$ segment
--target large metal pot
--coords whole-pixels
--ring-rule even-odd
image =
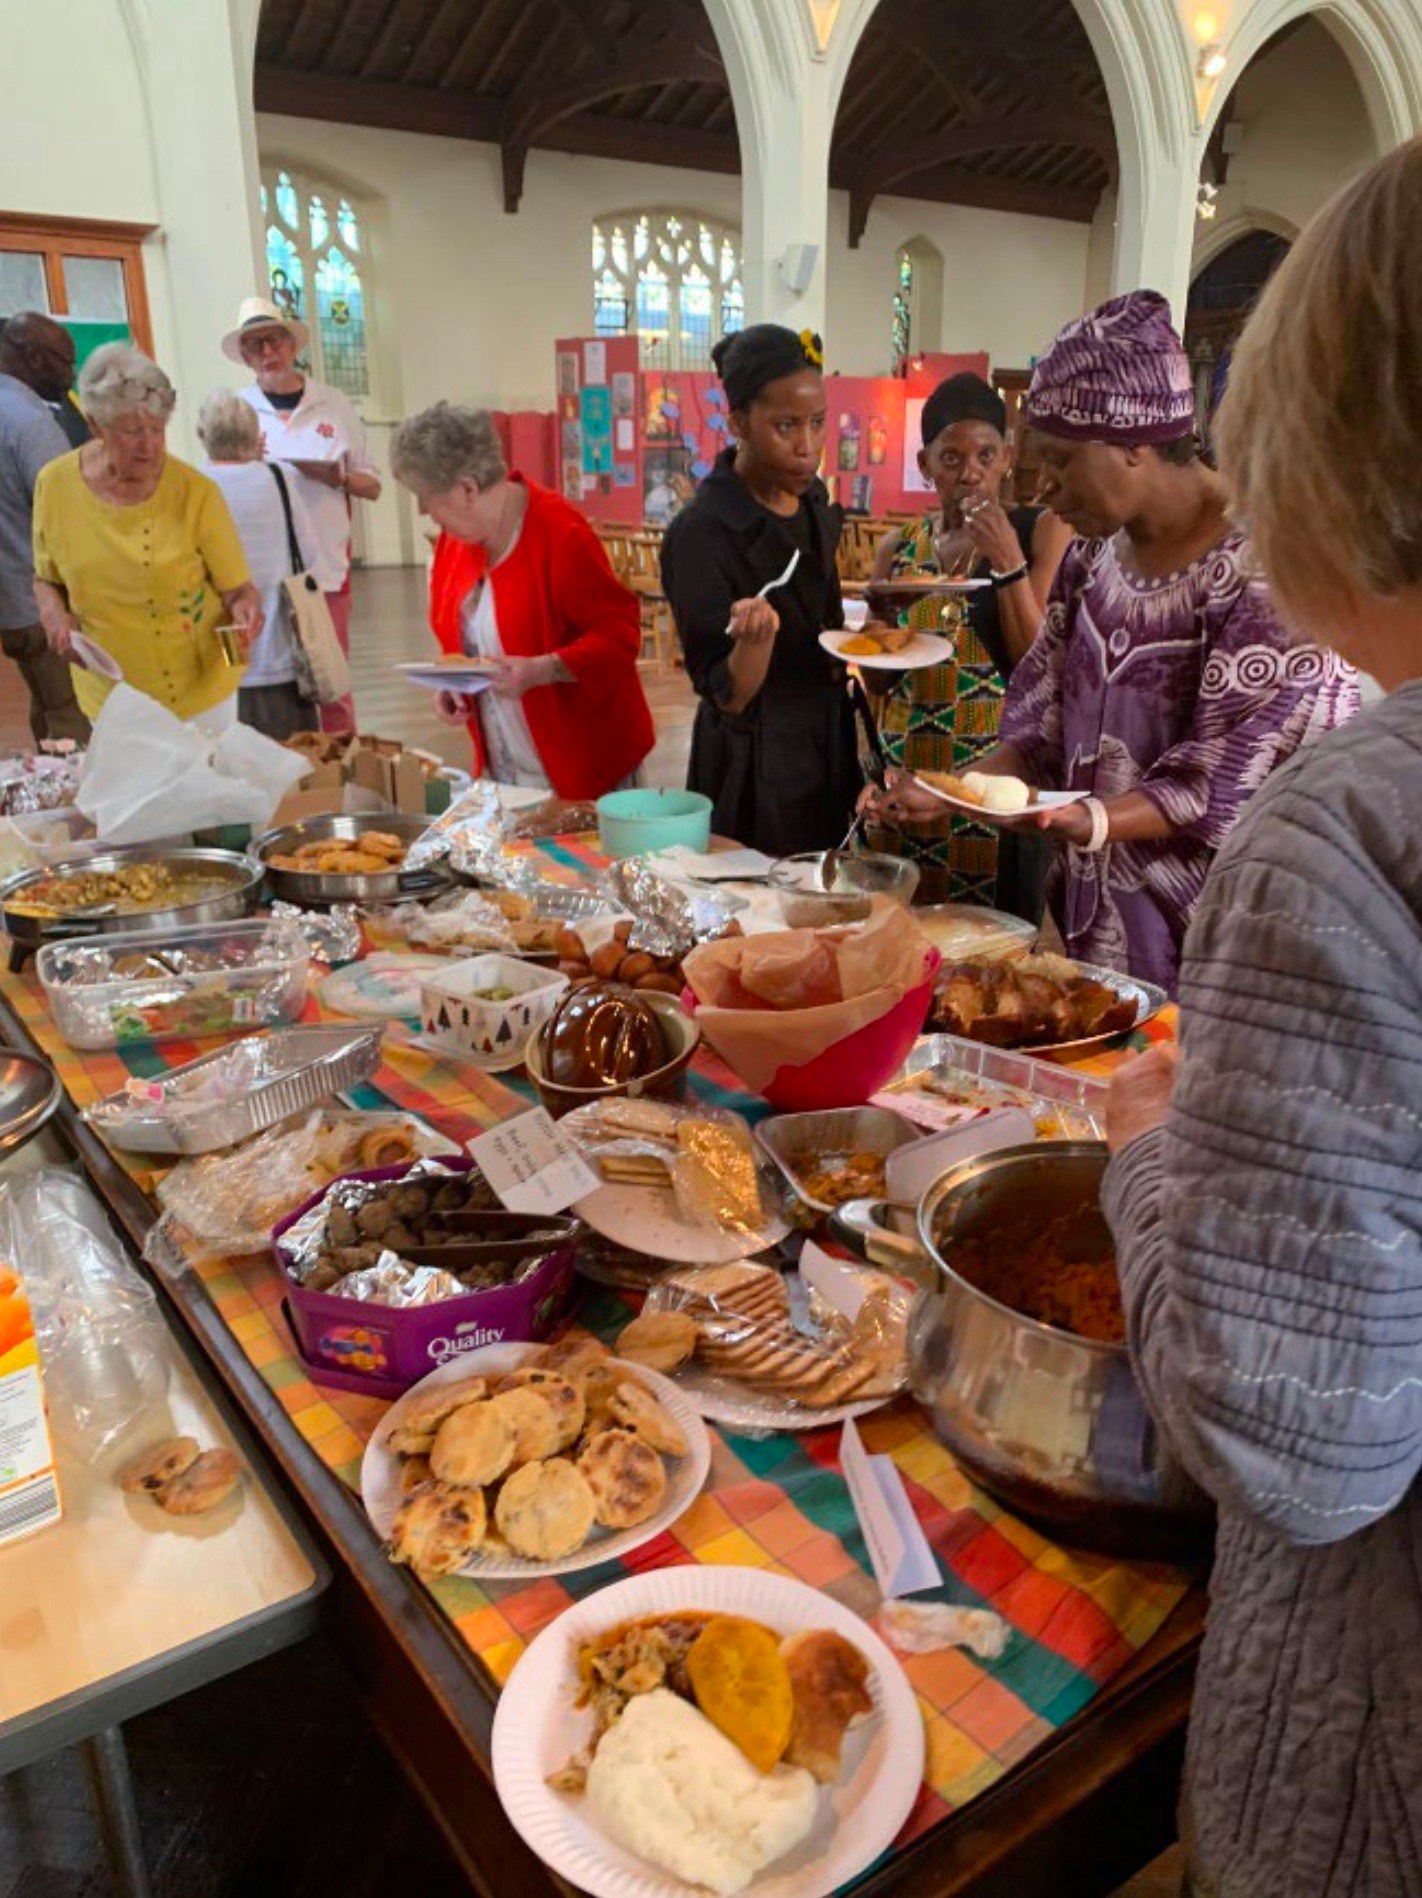
[[[1097,1201],[1109,1152],[1102,1142],[1039,1142],[968,1160],[940,1177],[918,1202],[915,1237],[891,1231],[889,1210],[862,1201],[839,1222],[874,1254],[911,1270],[922,1287],[909,1328],[910,1389],[932,1416],[935,1429],[967,1473],[1014,1511],[1067,1541],[1134,1555],[1182,1553],[1208,1539],[1210,1503],[1173,1459],[1145,1407],[1124,1345],[1091,1341],[1017,1313],[954,1269],[954,1252],[964,1241],[1080,1212],[1076,1240],[1087,1257],[1098,1243],[1107,1257],[1114,1246]]]
[[[17,971],[30,952],[52,941],[120,934],[164,935],[187,925],[223,922],[252,914],[261,894],[262,871],[244,856],[222,850],[135,845],[95,852],[51,867],[23,871],[0,885],[0,922],[11,942],[10,966]],[[210,879],[211,889],[202,899],[178,905],[137,910],[92,910],[38,917],[26,912],[28,892],[43,881],[117,872],[134,865],[160,864],[182,877]]]

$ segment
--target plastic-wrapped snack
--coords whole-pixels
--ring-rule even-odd
[[[502,910],[479,893],[468,889],[439,899],[425,907],[416,903],[401,904],[384,916],[384,926],[415,948],[464,956],[492,952],[515,954],[518,948]]]
[[[723,1230],[754,1232],[764,1225],[766,1218],[749,1130],[737,1117],[714,1119],[705,1114],[683,1115],[676,1127],[678,1153],[670,1174],[679,1212],[686,1220],[712,1224]]]

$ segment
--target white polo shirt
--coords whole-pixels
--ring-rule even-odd
[[[380,473],[369,457],[364,425],[351,402],[342,392],[307,377],[298,406],[288,412],[274,407],[256,381],[240,392],[257,413],[263,430],[265,458],[283,462],[345,460],[345,473]],[[302,550],[324,591],[337,592],[344,586],[349,572],[351,551],[349,502],[342,491],[309,478],[292,468],[290,482],[303,501],[315,531],[315,548]]]

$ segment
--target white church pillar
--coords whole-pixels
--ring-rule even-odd
[[[1183,325],[1195,235],[1199,172],[1198,146],[1192,138],[1186,142],[1186,157],[1170,161],[1161,153],[1134,175],[1123,174],[1117,206],[1112,278],[1113,295],[1144,287],[1160,291],[1169,300],[1177,329]]]

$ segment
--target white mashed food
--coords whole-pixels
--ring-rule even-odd
[[[587,1793],[595,1823],[620,1846],[682,1880],[728,1896],[741,1892],[762,1869],[797,1846],[814,1827],[818,1802],[817,1784],[806,1770],[780,1765],[764,1776],[698,1709],[664,1688],[634,1698],[599,1745],[588,1774]]]
[[[1000,814],[1015,814],[1026,810],[1031,802],[1031,791],[1029,786],[1017,777],[969,772],[962,777],[963,788],[973,797],[980,799],[985,809]]]

